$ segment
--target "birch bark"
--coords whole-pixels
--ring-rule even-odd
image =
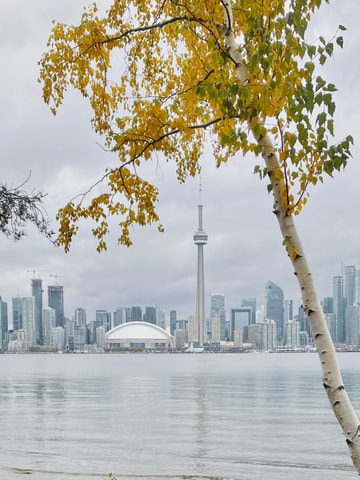
[[[273,212],[276,216],[286,248],[299,284],[304,310],[307,316],[320,360],[322,372],[323,384],[333,411],[343,431],[353,463],[358,473],[360,474],[360,428],[359,421],[345,389],[336,356],[336,352],[328,329],[323,311],[319,301],[311,272],[307,262],[299,236],[296,229],[293,216],[288,213],[282,202],[281,193],[284,186],[284,178],[276,151],[269,136],[259,137],[254,131],[254,123],[250,120],[248,125],[257,142],[262,148],[262,156],[264,160],[272,187],[274,202]],[[237,77],[242,85],[246,85],[249,80],[247,69],[240,51],[234,37],[232,27],[232,11],[231,0],[223,0],[224,14],[224,32],[227,51],[235,63]]]

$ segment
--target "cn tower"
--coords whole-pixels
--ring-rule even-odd
[[[201,186],[201,182],[200,180],[199,193],[198,218],[198,228],[193,237],[194,243],[197,247],[198,251],[197,262],[197,280],[196,303],[195,333],[195,334],[200,345],[202,347],[207,340],[207,328],[205,314],[205,305],[204,282],[204,262],[203,247],[207,244],[208,237],[206,233],[203,229],[202,220],[202,207],[203,209],[201,194],[202,193]]]

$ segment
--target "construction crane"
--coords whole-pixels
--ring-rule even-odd
[[[35,273],[41,274],[40,273],[40,272],[44,272],[44,270],[32,269],[28,269],[27,271],[28,273],[32,273],[33,274],[33,278],[35,278]],[[40,279],[40,274],[39,277]]]
[[[58,277],[62,277],[62,275],[56,274],[53,275],[51,274],[48,276],[53,277],[55,278],[55,282],[56,286],[58,285],[57,280]]]

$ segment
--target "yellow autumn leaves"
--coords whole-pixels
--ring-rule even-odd
[[[96,5],[85,11],[78,25],[55,24],[49,39],[48,48],[40,62],[40,75],[44,99],[54,113],[61,104],[67,88],[71,85],[89,100],[93,114],[91,121],[96,132],[104,138],[104,146],[118,157],[118,166],[106,172],[99,183],[104,183],[103,192],[93,198],[84,197],[76,204],[70,203],[59,212],[60,229],[59,242],[67,250],[82,217],[96,222],[92,232],[98,240],[98,250],[105,249],[110,217],[120,215],[120,244],[131,245],[130,226],[160,222],[156,212],[157,188],[137,174],[137,166],[156,157],[159,153],[168,160],[176,162],[178,179],[182,181],[198,172],[200,159],[207,139],[211,139],[217,166],[234,156],[240,158],[249,151],[257,155],[262,153],[261,138],[268,134],[273,140],[281,165],[279,171],[284,183],[281,192],[283,206],[289,215],[299,212],[305,203],[308,186],[322,180],[323,171],[329,174],[345,164],[349,154],[350,138],[334,147],[329,144],[329,138],[334,134],[332,119],[334,111],[332,96],[333,88],[314,74],[316,60],[332,53],[332,44],[321,41],[319,46],[308,45],[305,39],[306,28],[312,12],[321,5],[321,0],[260,0],[205,0],[177,2],[171,0],[133,1],[114,0],[106,15],[100,18]],[[251,80],[245,85],[240,85],[236,76],[236,63],[229,53],[226,40],[230,7],[233,19],[232,30]],[[255,136],[250,133],[249,124]]]

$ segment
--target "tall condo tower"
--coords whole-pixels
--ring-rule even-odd
[[[199,191],[198,220],[198,228],[193,237],[194,243],[197,247],[198,251],[197,256],[197,279],[196,302],[195,335],[197,335],[197,340],[202,347],[207,340],[207,328],[205,314],[205,304],[204,281],[204,262],[203,247],[207,244],[208,237],[206,233],[203,229],[202,218],[202,195],[201,184],[200,182]]]

